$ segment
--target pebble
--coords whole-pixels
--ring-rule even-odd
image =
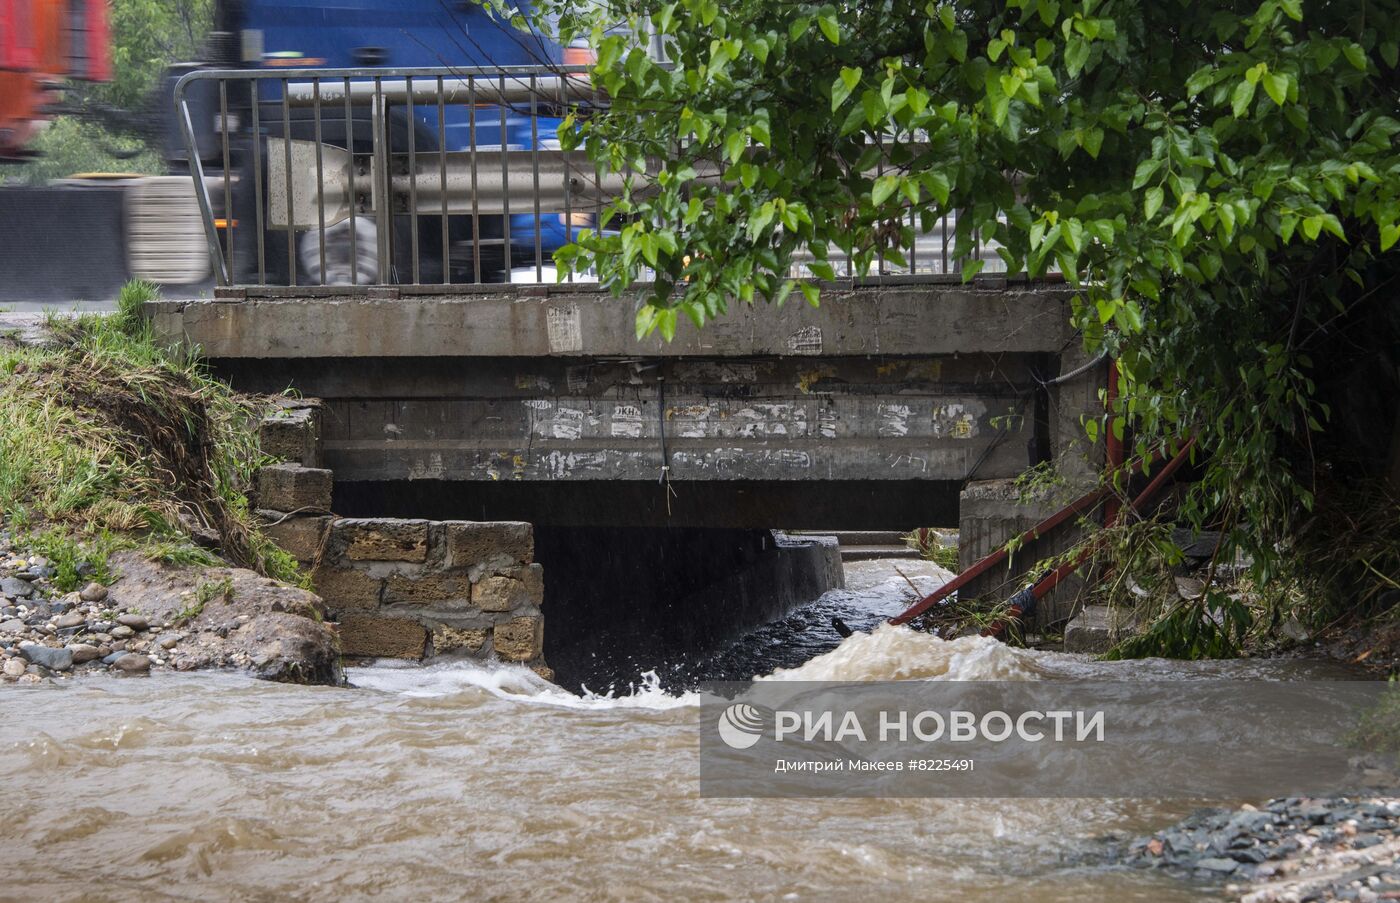
[[[68,645],[68,649],[72,654],[73,660],[75,664],[80,664],[95,660],[102,657],[99,648],[89,644],[79,643]]]
[[[129,654],[124,650],[117,650],[105,656],[102,660],[104,664],[111,665]]]
[[[0,623],[0,633],[19,634],[25,631],[26,624],[21,620],[15,619],[11,619]]]
[[[140,673],[149,671],[151,664],[150,659],[144,655],[134,654],[125,654],[113,663],[115,668],[121,671],[129,673]]]
[[[169,650],[175,647],[181,638],[177,635],[172,634],[163,637],[159,640],[159,644],[162,649]]]
[[[112,637],[116,639],[126,639],[131,637],[135,634],[135,630],[131,627],[124,624],[120,624],[109,631]]]
[[[27,666],[23,660],[16,658],[10,658],[5,661],[3,668],[3,672],[7,677],[14,678],[18,678],[26,672]]]
[[[7,577],[0,580],[0,593],[12,597],[29,597],[33,595],[35,588],[29,581],[15,577]]]
[[[56,627],[61,629],[80,626],[86,623],[86,618],[81,612],[70,612],[60,616],[55,623]]]
[[[1133,842],[1128,849],[1128,861],[1136,865],[1169,869],[1201,879],[1230,880],[1228,895],[1245,903],[1294,903],[1392,898],[1383,882],[1390,879],[1400,833],[1400,801],[1393,798],[1365,799],[1346,798],[1294,798],[1270,800],[1258,808],[1202,810],[1153,836]]]
[[[37,644],[21,647],[21,654],[32,663],[57,671],[65,671],[71,668],[73,664],[73,655],[68,649],[57,649]]]
[[[123,614],[117,617],[117,624],[132,628],[137,631],[143,631],[148,629],[149,625],[148,619],[144,616],[136,614]]]
[[[107,587],[95,582],[91,582],[80,591],[79,595],[82,600],[88,602],[99,602],[106,599],[108,592]]]

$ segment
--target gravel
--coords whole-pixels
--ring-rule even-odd
[[[1227,881],[1224,892],[1243,903],[1300,903],[1341,900],[1371,901],[1400,900],[1400,797],[1340,797],[1324,799],[1287,798],[1270,800],[1260,806],[1202,810],[1170,828],[1130,844],[1126,859],[1136,866],[1164,869],[1182,876],[1207,881]]]
[[[55,569],[46,559],[19,546],[12,535],[0,527],[0,683],[31,683],[108,670],[126,674],[145,674],[155,667],[164,667],[183,634],[168,630],[166,624],[133,611],[117,609],[106,586],[91,581],[79,591],[64,593],[54,585]],[[80,569],[80,573],[91,574],[91,567]]]

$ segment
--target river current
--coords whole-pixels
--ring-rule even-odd
[[[0,784],[6,789],[1,900],[327,899],[894,900],[1166,901],[1199,899],[1206,889],[1105,862],[1112,838],[1148,833],[1189,813],[1193,804],[1116,800],[714,800],[699,798],[697,697],[652,673],[623,695],[570,694],[519,667],[453,664],[351,668],[352,689],[285,686],[223,674],[158,674],[147,679],[90,678],[0,691]],[[693,668],[696,677],[824,680],[1051,679],[1067,677],[1324,676],[1325,666],[1293,663],[1095,663],[1077,656],[1017,650],[977,637],[949,642],[877,624],[912,599],[915,590],[888,563],[854,566],[849,589],[828,595]],[[923,590],[943,576],[907,561],[898,565]],[[829,628],[833,613],[861,631],[843,642]]]

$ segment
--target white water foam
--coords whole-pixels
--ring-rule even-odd
[[[799,667],[779,670],[756,680],[791,681],[1038,680],[1032,653],[1013,649],[990,637],[965,637],[947,641],[906,627],[884,624],[870,633],[855,633],[830,652],[815,657]],[[518,664],[453,660],[423,665],[389,662],[346,670],[351,682],[360,687],[412,697],[441,697],[480,691],[512,701],[578,709],[668,709],[699,705],[699,693],[668,694],[655,671],[645,672],[626,694],[570,693]]]
[[[483,691],[499,698],[513,701],[579,709],[608,709],[619,708],[666,709],[699,705],[697,693],[669,694],[661,688],[659,676],[653,670],[643,674],[626,695],[585,693],[575,695],[544,679],[522,665],[488,661],[451,660],[424,665],[387,661],[372,666],[347,669],[347,678],[356,686],[412,697],[429,698]]]
[[[845,639],[836,649],[815,657],[799,667],[778,670],[757,680],[803,681],[994,680],[1035,680],[1040,676],[1033,666],[1033,653],[1014,649],[990,637],[970,636],[947,640],[902,626],[883,624],[870,633],[856,633]]]

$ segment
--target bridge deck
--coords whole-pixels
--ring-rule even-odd
[[[1070,344],[1063,285],[966,285],[831,286],[818,309],[794,302],[781,309],[743,307],[702,331],[685,326],[673,343],[634,337],[635,302],[587,287],[484,287],[472,292],[421,294],[374,288],[356,295],[302,290],[226,291],[214,300],[157,302],[151,311],[158,333],[199,344],[218,370],[246,391],[278,392],[289,386],[325,402],[324,452],[339,484],[438,480],[446,484],[607,481],[655,484],[664,462],[676,484],[739,483],[752,487],[808,481],[904,491],[908,483],[1013,476],[1058,445],[1053,401],[1036,380],[1060,372],[1060,356]]]

